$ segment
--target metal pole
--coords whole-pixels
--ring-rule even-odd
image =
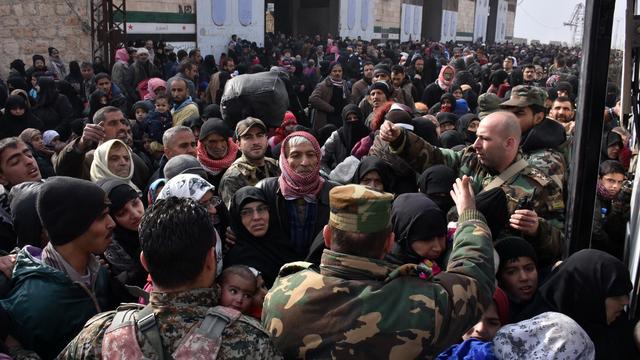
[[[590,243],[600,151],[603,126],[603,114],[604,110],[612,27],[614,15],[615,0],[587,0],[585,10],[582,63],[580,72],[579,99],[578,103],[574,146],[569,181],[565,230],[566,254],[567,256],[581,249],[588,248]]]

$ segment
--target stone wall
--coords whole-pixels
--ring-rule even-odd
[[[473,36],[475,21],[475,0],[460,0],[458,6],[458,10],[456,32],[456,40],[461,41],[473,41]]]
[[[87,9],[88,4],[87,0],[74,0],[70,1],[60,0],[0,0],[0,59],[0,77],[6,78],[9,70],[9,64],[15,59],[21,58],[29,68],[32,63],[31,57],[35,54],[41,54],[48,60],[48,47],[52,46],[58,49],[63,60],[67,63],[72,60],[91,60],[90,22]],[[73,10],[69,7],[68,3],[73,5]]]
[[[376,38],[389,39],[398,40],[400,35],[401,10],[403,1],[401,0],[376,0],[374,7],[374,32]]]

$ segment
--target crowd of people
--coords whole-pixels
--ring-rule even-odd
[[[563,259],[566,188],[571,165],[581,50],[543,45],[372,42],[334,37],[267,35],[264,48],[233,35],[220,59],[149,42],[118,48],[112,67],[100,60],[64,62],[74,55],[49,47],[48,58],[35,54],[29,67],[19,58],[10,63],[10,74],[0,89],[0,359],[166,359],[425,358],[452,359],[639,359],[640,332],[625,313],[633,283],[622,260],[632,184],[630,136],[621,119],[618,86],[608,83],[591,247]],[[289,106],[282,119],[265,119],[260,111],[235,123],[225,116],[225,85],[234,77],[275,71],[286,86]]]

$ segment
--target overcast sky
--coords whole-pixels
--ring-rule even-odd
[[[573,0],[518,0],[515,23],[514,36],[530,40],[535,39],[547,43],[551,40],[564,41],[571,45],[572,37],[572,28],[562,25],[570,20],[576,4],[582,2],[583,4],[587,1]],[[617,0],[612,32],[612,42],[622,43],[624,36],[624,9],[626,5],[626,0]],[[616,20],[620,20],[618,24],[619,29],[616,37]]]

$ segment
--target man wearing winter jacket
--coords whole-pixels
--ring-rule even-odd
[[[101,254],[111,242],[115,223],[109,214],[108,199],[100,187],[88,181],[65,177],[53,177],[43,184],[37,199],[37,212],[49,237],[49,243],[42,249],[26,245],[17,255],[13,275],[13,287],[0,302],[0,309],[9,315],[10,321],[8,328],[9,335],[21,345],[14,344],[10,352],[15,353],[22,348],[34,351],[43,359],[53,359],[83,327],[86,321],[97,313],[113,308],[116,304],[111,300],[108,271],[100,263],[94,254]]]

